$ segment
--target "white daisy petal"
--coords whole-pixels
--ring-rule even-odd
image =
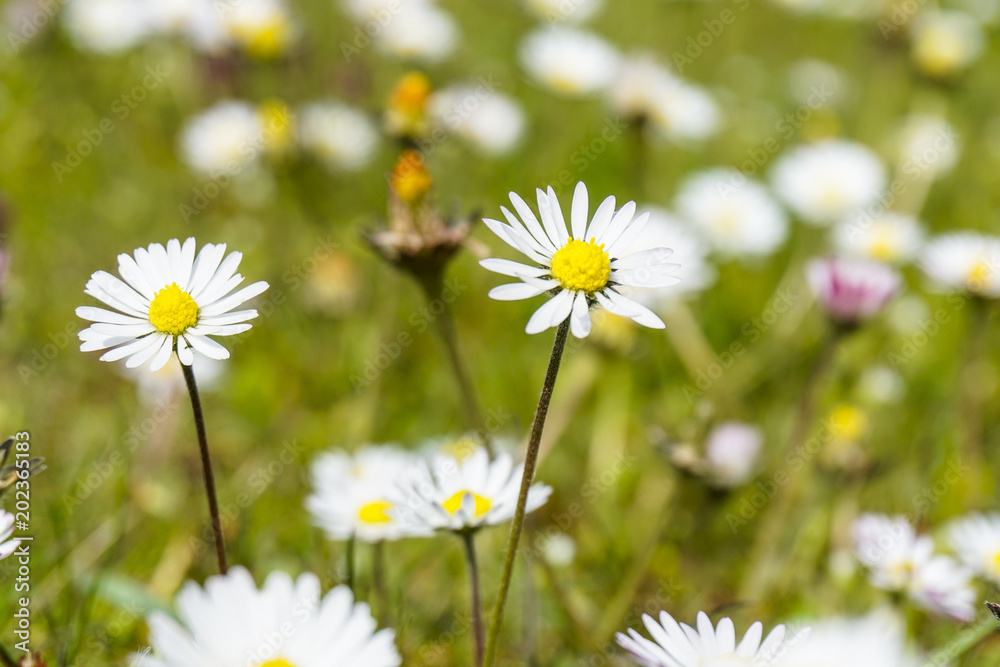
[[[646,212],[633,219],[617,238],[613,240],[608,236],[609,245],[605,249],[609,256],[616,257],[616,252],[631,246],[642,232],[649,218],[649,213]]]
[[[141,338],[130,343],[110,350],[103,355],[99,360],[111,362],[116,361],[146,349],[153,344],[161,341],[155,336],[148,336],[150,337]]]
[[[571,317],[571,331],[574,336],[581,339],[587,337],[591,330],[591,319],[589,313],[589,307],[585,293],[579,292],[574,300]]]
[[[582,240],[596,239],[597,234],[608,226],[614,216],[616,200],[614,196],[608,196],[599,206],[587,228]]]
[[[596,295],[598,302],[611,313],[632,319],[637,323],[647,327],[661,329],[666,326],[657,315],[644,306],[612,290],[603,294],[599,293]]]
[[[172,337],[161,335],[152,335],[142,340],[147,340],[149,344],[136,350],[126,359],[126,368],[135,368],[142,365],[149,360],[155,355],[164,347],[170,348],[172,345]]]
[[[522,300],[542,294],[551,288],[545,287],[539,287],[535,285],[524,283],[512,283],[498,286],[490,290],[488,294],[489,298],[496,300],[505,301]]]
[[[204,306],[201,311],[203,316],[210,316],[225,313],[233,308],[262,293],[269,287],[268,283],[264,281],[259,281],[247,287],[246,287],[235,293],[209,305]]]
[[[148,323],[148,318],[142,319],[129,315],[125,315],[104,309],[94,307],[82,306],[76,309],[76,315],[80,318],[94,322],[99,322],[126,325],[130,325]]]
[[[173,341],[172,337],[164,337],[163,342],[153,358],[150,367],[151,371],[156,372],[165,366],[173,352]]]
[[[587,188],[582,181],[577,183],[572,201],[571,213],[572,238],[583,241],[586,234],[589,202]]]
[[[547,195],[549,202],[549,209],[553,219],[559,239],[558,245],[564,245],[570,238],[569,233],[562,211],[557,195],[552,187],[548,186],[547,191]]]
[[[544,267],[535,267],[505,259],[491,258],[482,260],[479,263],[483,268],[496,273],[513,277],[521,275],[528,275],[536,277],[548,274],[549,269]]]
[[[542,247],[552,252],[557,249],[526,202],[520,196],[513,192],[509,192],[509,197],[522,222],[529,232]],[[504,212],[506,218],[508,212],[501,206],[502,213]],[[514,224],[508,216],[508,221]]]
[[[564,244],[564,233],[561,233],[559,224],[553,213],[548,193],[536,187],[536,195],[540,218],[545,231],[554,248],[558,248]]]
[[[573,301],[573,292],[563,290],[540,307],[530,318],[525,330],[530,334],[539,333],[561,323],[569,316]]]
[[[220,360],[228,359],[230,355],[229,351],[225,347],[211,339],[205,336],[195,335],[188,336],[188,341],[195,350],[210,358]]]

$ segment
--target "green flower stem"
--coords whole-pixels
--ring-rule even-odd
[[[215,484],[205,426],[204,416],[192,366],[180,363],[191,399],[201,458],[203,474],[219,568],[221,574],[225,575],[228,571],[226,551],[219,510]],[[174,345],[175,353],[177,344],[175,337]]]
[[[471,593],[471,610],[473,625],[475,648],[475,665],[482,666],[484,657],[484,632],[480,596],[480,582],[474,542],[474,531],[463,531],[460,535],[464,545],[468,572],[469,572]]]
[[[557,330],[547,371],[536,410],[529,441],[518,500],[505,558],[500,590],[496,602],[487,642],[484,667],[492,667],[495,661],[498,641],[524,521],[528,492],[534,476],[544,425],[568,335],[570,324],[568,316]]]
[[[346,585],[350,588],[352,592],[355,592],[355,547],[356,541],[353,536],[347,540],[345,555],[346,563]]]

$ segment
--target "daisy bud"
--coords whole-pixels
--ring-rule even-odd
[[[807,279],[821,306],[832,320],[844,325],[854,325],[871,318],[878,314],[901,289],[901,277],[896,271],[881,263],[859,259],[830,258],[814,260],[807,266]]]

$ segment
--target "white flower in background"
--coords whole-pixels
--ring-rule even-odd
[[[501,453],[491,462],[485,449],[479,448],[466,458],[460,460],[448,454],[438,454],[429,461],[422,461],[402,478],[396,493],[390,496],[396,507],[396,514],[400,520],[417,528],[442,529],[458,531],[509,522],[515,513],[523,470],[523,464],[514,468],[510,454]],[[544,504],[551,493],[551,487],[536,482],[529,489],[526,512],[532,512]]]
[[[524,0],[524,5],[540,19],[551,23],[562,22],[577,24],[587,21],[595,15],[603,8],[604,0]]]
[[[714,284],[717,273],[708,258],[710,249],[702,237],[681,220],[664,209],[656,207],[645,207],[637,212],[649,215],[645,228],[639,238],[625,250],[628,254],[664,247],[672,249],[675,257],[684,259],[673,275],[680,281],[664,287],[638,290],[633,296],[639,302],[651,307],[655,304],[660,305],[678,298],[697,294]]]
[[[715,628],[704,611],[697,614],[697,629],[676,621],[667,611],[660,611],[659,622],[650,615],[644,614],[641,619],[653,640],[647,639],[634,629],[628,628],[628,634],[618,633],[616,637],[617,643],[627,651],[634,662],[645,667],[753,667],[770,664],[784,651],[785,625],[777,625],[762,642],[763,626],[759,621],[752,624],[737,645],[734,624],[730,618],[722,618]]]
[[[569,534],[561,532],[545,533],[540,539],[542,556],[550,566],[561,568],[567,567],[574,561],[577,551],[576,542]]]
[[[737,422],[725,422],[714,428],[708,435],[705,445],[705,458],[707,472],[716,484],[727,487],[733,487],[744,483],[752,476],[764,443],[763,431],[754,425]]]
[[[264,148],[264,127],[257,109],[251,104],[238,101],[223,101],[189,120],[181,132],[180,143],[181,157],[190,168],[213,177],[221,172],[231,175],[239,174],[244,167],[257,161]]]
[[[1000,297],[1000,238],[969,231],[946,233],[928,242],[921,256],[920,266],[933,283],[939,288],[964,290],[977,295],[990,298]]]
[[[230,40],[220,14],[212,0],[147,0],[147,6],[150,17],[151,30],[164,34],[174,34],[185,36],[196,49],[211,53],[219,53],[229,46]]]
[[[677,213],[709,242],[720,254],[733,257],[758,257],[773,254],[782,244],[788,236],[788,220],[783,210],[763,186],[733,169],[714,169],[692,175],[680,184],[675,200]]]
[[[428,103],[430,113],[440,127],[459,136],[484,153],[491,155],[501,155],[513,149],[521,139],[525,125],[525,113],[514,99],[481,85],[469,84],[459,84],[434,92]]]
[[[135,383],[140,400],[147,406],[155,406],[159,403],[174,401],[177,396],[186,395],[187,389],[181,366],[176,357],[172,356],[164,367],[152,373],[145,369],[127,367],[123,361],[121,365],[124,375]],[[221,361],[201,355],[195,355],[193,363],[193,368],[197,379],[199,392],[203,395],[214,390],[218,385],[225,371],[225,364]]]
[[[394,504],[389,498],[404,472],[418,464],[418,456],[391,445],[365,447],[352,455],[345,452],[328,452],[319,456],[312,465],[313,492],[306,500],[306,506],[316,524],[333,540],[347,540],[353,538],[366,542],[393,541],[401,538],[430,534],[429,530],[418,530],[416,526],[402,522],[397,517]]]
[[[904,174],[934,180],[950,172],[958,162],[961,150],[961,138],[956,128],[940,116],[925,114],[916,114],[905,119],[895,136],[900,163]]]
[[[847,99],[850,82],[849,76],[843,69],[826,61],[808,58],[796,61],[789,69],[789,91],[795,101],[814,109],[837,107]]]
[[[553,26],[538,29],[528,35],[522,43],[519,52],[520,61],[525,70],[537,81],[554,91],[568,96],[579,96],[595,93],[607,86],[615,75],[619,56],[613,47],[600,37],[588,32],[561,26]]]
[[[857,557],[870,571],[870,583],[879,589],[905,592],[915,604],[933,612],[945,614],[959,620],[970,620],[973,615],[974,592],[970,586],[971,573],[948,556],[934,555],[934,542],[928,535],[917,535],[912,525],[903,517],[891,517],[879,514],[864,514],[854,523],[853,530]]]
[[[834,258],[813,259],[806,267],[807,281],[822,308],[830,318],[844,324],[854,324],[870,319],[881,312],[898,293],[902,285],[902,277],[896,270],[884,264],[870,260],[855,258]]]
[[[828,140],[815,144],[796,147],[780,158],[772,173],[772,181],[776,192],[804,222],[816,225],[826,225],[845,218],[874,203],[886,188],[886,172],[877,155],[864,145],[842,140]]]
[[[267,289],[268,283],[261,281],[232,292],[245,278],[236,272],[243,253],[233,252],[225,256],[226,244],[207,244],[195,255],[195,240],[189,237],[183,245],[176,239],[169,240],[166,247],[155,243],[135,251],[133,256],[124,253],[118,256],[121,280],[104,271],[94,272],[84,292],[112,307],[113,311],[85,305],[76,309],[77,316],[94,323],[79,333],[82,351],[109,350],[101,358],[102,362],[127,359],[126,366],[134,368],[152,359],[150,370],[157,371],[167,364],[175,347],[180,363],[191,366],[195,352],[214,359],[228,359],[229,351],[208,336],[229,336],[247,331],[252,327],[247,321],[258,316],[257,310],[233,310]]]
[[[75,45],[83,49],[105,53],[116,53],[132,47],[148,36],[150,29],[150,17],[144,0],[67,0],[63,15],[64,25]]]
[[[889,9],[889,0],[772,0],[773,2],[790,10],[802,13],[823,15],[832,18],[858,20],[874,18],[879,16]]]
[[[907,644],[905,631],[901,623],[888,612],[881,610],[867,616],[858,618],[834,618],[811,622],[809,634],[799,641],[789,642],[788,648],[776,663],[775,667],[893,667],[919,667],[922,663]]]
[[[357,170],[367,165],[376,151],[379,141],[379,134],[375,124],[363,113],[340,103],[322,102],[308,105],[300,110],[298,121],[299,140],[303,148],[314,153],[332,168],[344,170]]]
[[[995,583],[1000,583],[1000,514],[994,512],[987,514],[973,514],[953,522],[947,528],[948,541],[951,548],[963,564],[977,575]]]
[[[521,282],[502,285],[490,290],[489,297],[499,300],[521,300],[547,293],[554,295],[531,316],[525,331],[531,335],[559,325],[569,318],[571,332],[578,338],[585,338],[591,331],[590,308],[596,305],[648,327],[665,328],[663,322],[651,310],[621,294],[620,287],[665,287],[679,282],[673,273],[679,266],[667,263],[673,252],[670,248],[656,248],[628,254],[622,252],[639,242],[649,216],[645,213],[634,219],[636,207],[632,201],[616,211],[613,195],[603,201],[588,224],[588,192],[581,181],[575,188],[571,211],[571,234],[567,227],[558,199],[553,189],[536,191],[541,223],[524,200],[514,192],[510,193],[510,199],[520,219],[504,207],[500,209],[510,225],[488,218],[483,221],[503,241],[526,255],[535,265],[530,265],[494,258],[479,262],[487,270],[520,279]]]
[[[641,54],[619,60],[617,69],[607,88],[608,103],[612,110],[633,120],[640,119],[647,121],[658,134],[669,140],[680,143],[703,140],[714,134],[720,124],[721,114],[715,101],[708,93],[675,75],[657,62],[654,57],[647,54]]]
[[[450,14],[430,3],[404,2],[395,14],[386,22],[375,37],[376,43],[383,52],[398,58],[433,63],[442,61],[453,52],[459,41],[459,27]]]
[[[894,264],[900,264],[910,261],[919,251],[924,239],[923,229],[918,221],[911,216],[894,212],[886,212],[876,216],[863,212],[837,224],[833,231],[834,244],[839,253],[849,256],[862,258]]]
[[[247,569],[235,566],[228,574],[209,577],[203,589],[193,582],[186,583],[176,599],[177,619],[158,611],[152,613],[148,620],[153,655],[143,660],[144,667],[188,667],[206,665],[221,667],[245,667],[252,664],[261,667],[397,667],[401,662],[391,629],[376,630],[377,624],[366,603],[355,603],[352,592],[345,586],[339,586],[322,596],[319,578],[308,572],[295,580],[283,572],[271,573],[259,591]]]
[[[0,560],[10,556],[20,545],[20,540],[16,539],[11,539],[15,529],[15,515],[0,509]]]
[[[957,7],[968,13],[984,26],[994,26],[1000,18],[1000,4],[994,0],[956,0],[953,4]]]
[[[389,22],[403,7],[416,4],[427,5],[434,4],[434,0],[341,0],[341,4],[345,11],[358,23],[365,23],[373,20],[383,25]]]
[[[251,55],[260,58],[270,58],[286,53],[292,45],[297,35],[297,28],[288,7],[283,0],[241,0],[229,2],[224,0],[217,5],[217,12],[223,23],[226,32],[232,40]]]
[[[913,21],[911,29],[912,57],[917,67],[926,74],[933,77],[946,77],[954,75],[965,69],[978,59],[983,52],[985,40],[982,30],[975,19],[962,11],[950,10],[927,9],[921,12]]]
[[[863,373],[859,381],[859,390],[863,398],[873,403],[880,404],[890,404],[898,402],[904,395],[906,390],[906,385],[902,377],[889,366],[881,365],[867,368]]]

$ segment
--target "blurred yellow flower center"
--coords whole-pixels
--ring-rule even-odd
[[[927,73],[937,76],[944,76],[951,73],[960,66],[966,55],[968,49],[959,36],[950,30],[937,27],[932,27],[927,29],[920,34],[914,47],[914,57],[918,63]]]
[[[984,288],[991,276],[992,272],[990,266],[986,261],[980,260],[974,265],[968,273],[966,279],[966,283],[969,288],[973,290],[979,290]]]
[[[241,23],[231,26],[230,31],[233,37],[254,57],[265,59],[274,57],[286,51],[291,41],[293,33],[292,25],[288,17],[282,13],[276,11],[259,23]]]
[[[993,555],[991,560],[992,570],[995,576],[1000,575],[1000,552],[998,552]]]
[[[397,82],[390,96],[389,103],[391,108],[413,119],[421,117],[424,112],[427,101],[432,91],[431,81],[423,74],[418,72],[412,72],[405,75]]]
[[[278,659],[276,660],[272,660],[262,664],[258,667],[296,667],[289,662],[283,659]]]
[[[474,516],[477,518],[483,516],[491,509],[492,503],[489,499],[483,497],[470,491],[463,490],[456,493],[443,503],[443,507],[450,513],[454,515],[458,512],[462,505],[463,500],[466,494],[471,495],[475,502]]]
[[[551,265],[551,274],[568,290],[591,293],[601,290],[607,285],[610,275],[610,257],[604,250],[603,244],[597,245],[595,238],[588,242],[573,239],[567,243],[554,254]]]
[[[883,228],[874,230],[874,239],[870,248],[869,253],[873,259],[888,262],[895,261],[898,257],[897,244],[894,232]]]
[[[394,168],[391,177],[392,186],[402,200],[411,205],[419,203],[432,187],[432,179],[419,153],[413,150],[407,150],[401,155]]]
[[[867,416],[863,411],[856,407],[851,405],[839,405],[832,411],[831,418],[835,437],[841,440],[856,442],[864,433],[867,427]]]
[[[264,129],[263,137],[269,149],[279,151],[286,149],[293,139],[292,124],[293,117],[290,108],[281,99],[269,99],[262,103],[257,110],[258,117]]]
[[[358,517],[363,523],[376,524],[390,523],[393,519],[386,512],[394,506],[392,504],[384,501],[377,501],[365,505],[361,507],[358,513]]]
[[[199,317],[199,308],[194,299],[186,292],[180,289],[175,282],[157,292],[149,307],[149,321],[160,332],[176,336],[182,334],[191,327],[197,324]]]

